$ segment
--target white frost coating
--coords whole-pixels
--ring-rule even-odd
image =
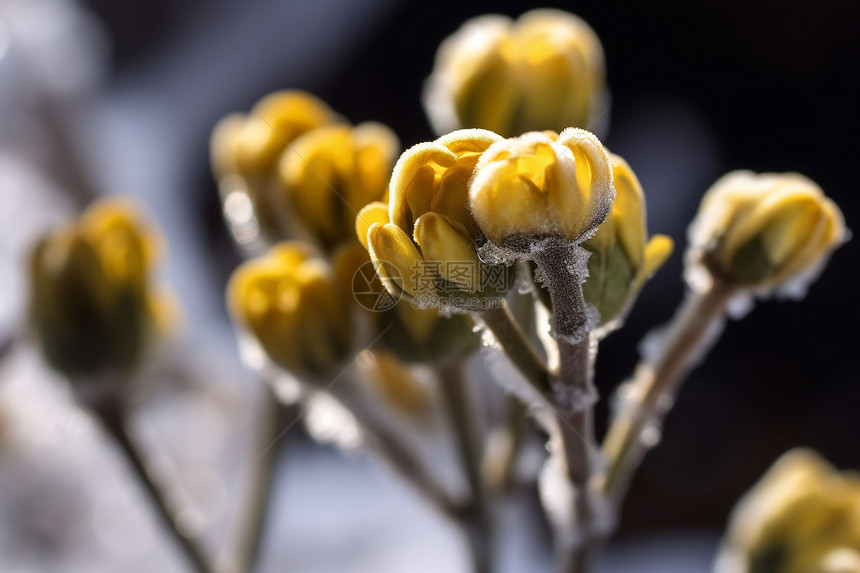
[[[658,445],[662,437],[662,431],[659,422],[656,418],[650,421],[642,430],[639,436],[640,443],[646,448],[652,448]]]
[[[271,386],[276,396],[281,403],[288,404],[293,404],[301,400],[304,394],[303,387],[300,381],[295,377],[281,368],[271,361],[255,336],[237,325],[237,335],[240,358],[244,364],[262,380]]]
[[[572,511],[577,493],[572,486],[570,481],[566,476],[566,467],[562,458],[557,452],[551,451],[550,455],[540,473],[538,479],[539,491],[542,504],[551,523],[558,529],[565,531],[574,531],[574,516]],[[579,540],[573,539],[575,545]],[[555,451],[555,446],[550,447]]]
[[[719,551],[714,564],[714,573],[745,573],[746,569],[744,556],[736,550],[723,547]]]
[[[587,264],[592,252],[579,246],[573,246],[565,255],[564,263],[568,272],[579,279],[580,284],[584,283],[590,276]]]
[[[535,328],[537,336],[546,353],[547,366],[549,371],[555,371],[558,369],[560,362],[559,350],[557,342],[552,336],[550,325],[551,313],[549,309],[543,304],[535,304]]]
[[[662,353],[669,331],[668,325],[662,325],[651,330],[642,340],[639,345],[639,351],[643,361],[649,364],[654,364]],[[712,320],[695,350],[688,357],[686,363],[692,369],[700,363],[719,337],[725,325],[725,319]],[[700,296],[694,293],[687,293],[687,299],[682,305],[682,309],[690,302],[689,297]]]
[[[599,324],[600,316],[595,306],[589,303],[585,303],[584,311],[585,321],[577,328],[570,332],[560,332],[554,328],[551,331],[552,336],[559,340],[563,340],[574,345],[581,342],[592,332],[596,329]]]
[[[610,403],[610,409],[612,416],[613,424],[618,420],[632,418],[637,410],[642,401],[644,394],[644,388],[631,382],[625,382],[620,385],[613,394]]]
[[[515,251],[522,253],[518,256],[536,261],[534,281],[544,286],[550,293],[553,300],[553,316],[551,334],[554,338],[576,345],[597,328],[601,319],[597,308],[569,292],[570,283],[566,281],[566,275],[582,284],[589,276],[587,263],[591,253],[574,242],[570,242],[556,237],[529,240],[524,249]],[[494,251],[494,256],[507,257],[510,250],[493,245],[487,252]],[[572,322],[577,322],[577,327],[570,331],[558,331],[557,327],[560,323],[567,329]],[[564,321],[556,318],[563,315],[569,318],[576,316],[577,320]],[[556,280],[562,284],[552,284]]]
[[[554,422],[554,415],[550,406],[539,393],[513,366],[491,332],[485,328],[481,328],[481,336],[482,340],[481,353],[485,365],[492,375],[494,379],[504,391],[513,395],[520,399],[526,406],[543,428],[550,428]]]
[[[559,383],[553,380],[552,385],[554,399],[557,406],[563,410],[569,412],[579,412],[587,410],[592,407],[598,402],[599,398],[597,390],[593,387],[586,389],[581,388]]]
[[[617,522],[616,512],[609,501],[603,496],[594,491],[586,493],[575,489],[567,476],[566,466],[561,456],[556,453],[557,446],[551,444],[551,452],[538,477],[539,492],[542,504],[551,523],[566,536],[565,542],[570,546],[576,546],[580,544],[585,534],[604,534],[613,530]],[[578,495],[591,495],[590,505],[592,512],[588,523],[577,523],[574,511]]]
[[[653,364],[660,355],[664,347],[669,328],[669,324],[664,324],[653,328],[642,338],[638,346],[639,353],[642,358],[642,361],[649,364]]]
[[[702,256],[701,250],[690,247],[685,254],[685,263],[683,273],[684,279],[690,290],[696,293],[702,293],[707,291],[713,286],[713,278],[710,272],[701,261]]]
[[[305,425],[310,435],[317,441],[328,444],[332,444],[345,451],[353,451],[362,444],[362,434],[360,428],[353,415],[348,410],[329,394],[324,392],[316,392],[307,401],[305,407],[306,414],[304,419]]]
[[[515,276],[515,282],[514,287],[517,293],[523,295],[535,293],[537,287],[536,286],[533,279],[531,270],[524,261],[520,261],[517,265]]]
[[[734,320],[740,320],[742,319],[751,312],[755,305],[755,298],[751,292],[747,291],[742,291],[730,298],[726,304],[725,311],[728,316]]]

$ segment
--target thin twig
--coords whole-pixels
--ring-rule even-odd
[[[255,570],[259,557],[269,513],[271,493],[279,457],[284,448],[280,441],[283,426],[298,415],[296,406],[281,403],[276,397],[269,384],[264,384],[265,388],[259,427],[258,445],[254,451],[263,452],[254,461],[247,501],[243,505],[244,513],[238,535],[239,540],[236,552],[236,573],[250,573]]]
[[[459,458],[466,477],[470,492],[471,509],[462,516],[462,525],[469,540],[475,573],[490,573],[492,564],[492,542],[491,519],[488,496],[481,469],[484,452],[483,433],[479,424],[480,412],[472,397],[463,374],[463,364],[458,362],[438,366],[438,377],[441,396],[446,407]]]
[[[490,308],[479,315],[485,326],[492,334],[506,355],[521,374],[531,385],[531,391],[538,391],[543,398],[548,398],[551,394],[551,387],[549,383],[549,375],[546,365],[536,351],[526,335],[518,325],[506,306],[501,304]]]
[[[509,396],[506,402],[505,423],[504,431],[508,434],[509,446],[505,454],[505,458],[502,464],[502,470],[500,474],[498,490],[502,492],[508,492],[516,485],[517,475],[517,466],[522,448],[526,440],[526,435],[530,429],[528,418],[526,414],[526,409],[522,402],[513,397]]]
[[[387,423],[374,411],[373,404],[368,404],[368,397],[351,381],[329,388],[330,395],[348,410],[353,416],[361,431],[364,442],[371,450],[376,452],[399,474],[444,515],[457,521],[464,509],[462,504],[457,502],[433,476],[421,459],[415,455],[415,451],[391,425]]]
[[[197,540],[188,536],[179,525],[175,513],[175,508],[171,507],[164,495],[165,484],[157,482],[144,458],[128,433],[126,427],[127,419],[122,397],[112,390],[107,390],[94,401],[92,409],[101,421],[105,429],[109,432],[125,455],[148,495],[153,507],[180,547],[195,571],[199,573],[209,573],[213,571],[208,559]]]
[[[737,291],[724,283],[716,282],[711,288],[702,293],[691,293],[670,324],[662,344],[656,355],[640,363],[632,380],[623,386],[624,396],[618,413],[611,423],[603,448],[608,464],[602,487],[612,502],[619,505],[625,494],[632,476],[647,451],[656,441],[643,439],[643,432],[650,427],[657,431],[679,386],[691,369],[716,340],[712,333],[724,320],[726,304]]]

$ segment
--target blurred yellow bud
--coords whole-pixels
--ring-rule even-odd
[[[843,242],[846,233],[841,212],[814,182],[799,174],[756,174],[746,171],[735,171],[724,176],[714,184],[704,197],[697,216],[690,228],[690,250],[687,256],[694,269],[703,266],[713,275],[725,281],[746,287],[778,287],[795,278],[808,278],[819,270],[833,250]]]
[[[588,262],[589,277],[582,286],[586,301],[594,305],[600,313],[601,324],[605,325],[619,318],[629,306],[645,282],[665,261],[674,249],[672,239],[663,235],[647,236],[644,195],[639,181],[627,163],[621,157],[610,154],[613,170],[616,195],[610,215],[598,228],[596,234],[581,245],[591,253]]]
[[[406,415],[416,415],[427,409],[431,402],[431,393],[422,379],[418,376],[413,367],[400,361],[389,352],[377,350],[365,350],[359,355],[358,364],[363,374],[381,395],[388,402]]]
[[[399,143],[395,134],[383,124],[365,123],[358,126],[332,125],[314,130],[296,139],[289,150],[280,157],[279,179],[293,219],[327,250],[353,235],[354,221],[359,210],[369,203],[382,199],[387,190],[390,175],[399,150]]]
[[[838,472],[813,451],[797,449],[786,453],[739,503],[733,513],[716,570],[719,573],[854,573],[859,562],[857,551],[860,546],[860,476],[852,472]]]
[[[602,47],[594,31],[580,18],[565,11],[543,9],[527,12],[515,21],[500,15],[486,15],[468,21],[439,47],[433,74],[429,78],[425,98],[425,107],[436,132],[443,133],[462,128],[484,128],[509,137],[529,131],[560,130],[568,126],[595,129],[599,118],[603,116],[608,102],[605,85],[605,67]]]
[[[276,167],[276,163],[282,151],[293,141],[300,136],[337,120],[336,114],[323,102],[310,94],[299,91],[288,90],[273,93],[260,100],[251,110],[238,134],[236,145],[236,159],[237,169],[240,174],[245,174],[269,172]]]
[[[587,238],[605,219],[610,211],[614,197],[612,165],[602,143],[592,134],[582,129],[570,128],[557,135],[551,132],[533,132],[495,143],[479,159],[471,185],[469,197],[472,216],[492,243],[503,247],[508,239],[524,239],[560,237],[568,241],[579,242]]]
[[[172,323],[175,312],[166,293],[152,287],[150,274],[162,248],[160,235],[144,223],[138,209],[131,204],[117,199],[107,199],[95,203],[78,220],[67,227],[49,233],[36,244],[30,259],[31,298],[30,317],[32,327],[47,360],[54,368],[73,377],[132,370],[139,362],[147,346],[161,326]]]
[[[220,121],[214,129],[210,141],[210,162],[216,181],[219,185],[225,202],[230,194],[238,192],[245,195],[250,202],[251,214],[243,208],[238,215],[239,221],[230,223],[246,227],[250,215],[254,216],[257,230],[251,234],[254,239],[259,232],[268,240],[283,236],[280,211],[284,208],[272,182],[280,156],[296,138],[306,133],[339,120],[335,113],[323,102],[311,95],[300,91],[280,91],[266,96],[255,105],[248,114],[231,114]],[[229,220],[235,215],[229,212],[230,205],[225,204],[225,214]]]
[[[352,344],[352,326],[348,307],[333,271],[325,261],[314,257],[311,248],[301,242],[284,242],[275,246],[263,257],[246,262],[235,271],[229,283],[227,293],[228,305],[236,322],[253,334],[273,362],[296,375],[313,377],[325,374],[349,356]]]
[[[440,138],[433,142],[416,145],[402,154],[395,167],[390,184],[390,195],[387,213],[380,203],[371,204],[358,214],[355,228],[362,243],[366,245],[387,289],[396,297],[404,293],[411,297],[435,297],[450,290],[456,293],[501,295],[506,289],[504,273],[490,272],[478,257],[474,242],[481,234],[471,215],[468,203],[468,182],[480,155],[501,138],[491,132],[480,130],[461,130]]]

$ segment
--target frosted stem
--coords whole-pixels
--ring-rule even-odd
[[[445,515],[458,522],[463,511],[463,505],[454,501],[428,470],[420,458],[415,455],[414,450],[392,427],[381,420],[366,402],[366,397],[350,383],[343,383],[330,388],[331,395],[343,405],[354,417],[361,430],[363,439],[368,448],[375,452],[420,493]]]
[[[650,427],[658,428],[680,384],[699,359],[716,342],[716,338],[710,335],[724,320],[726,306],[737,290],[716,280],[707,291],[690,294],[671,322],[659,351],[639,364],[632,380],[626,384],[620,410],[612,422],[604,443],[603,452],[609,461],[602,488],[615,504],[620,504],[634,472],[653,443],[643,439],[643,432]]]
[[[485,327],[491,332],[501,348],[517,369],[531,386],[525,393],[537,391],[544,397],[549,397],[551,393],[551,387],[549,383],[549,374],[546,366],[527,337],[508,310],[506,305],[490,308],[479,315]]]
[[[492,560],[492,546],[491,517],[489,512],[488,497],[481,470],[484,451],[483,442],[483,432],[479,422],[480,412],[472,397],[463,374],[463,365],[459,362],[438,366],[438,379],[443,402],[446,407],[459,458],[469,486],[471,502],[469,510],[462,514],[462,523],[471,549],[474,573],[490,573]]]
[[[171,507],[165,496],[165,484],[156,482],[145,460],[126,430],[127,417],[122,397],[112,389],[107,389],[104,393],[96,398],[92,404],[92,409],[101,421],[103,426],[111,435],[122,450],[149,497],[153,507],[182,550],[193,569],[199,573],[209,573],[213,571],[206,556],[196,540],[190,537],[181,529],[176,519],[176,508]]]
[[[517,483],[516,467],[529,429],[525,405],[515,397],[509,396],[506,402],[505,423],[504,430],[508,435],[510,444],[509,448],[505,453],[505,457],[497,486],[499,492],[509,492]]]
[[[583,573],[589,570],[600,539],[600,533],[603,516],[599,494],[591,485],[599,466],[599,451],[594,432],[593,406],[597,396],[593,381],[593,357],[590,345],[592,322],[585,302],[581,285],[587,256],[581,248],[560,243],[549,243],[534,256],[539,276],[550,295],[552,306],[552,333],[558,346],[560,367],[551,380],[554,393],[560,441],[568,478],[575,492],[571,523],[574,531],[559,531],[559,566],[562,573]]]
[[[262,421],[259,427],[259,434],[254,452],[262,452],[253,462],[251,481],[246,500],[242,505],[244,512],[238,534],[238,544],[236,555],[236,573],[250,573],[254,571],[259,557],[268,515],[269,504],[274,474],[277,466],[278,454],[281,450],[281,444],[276,444],[282,436],[282,432],[291,419],[296,419],[299,414],[297,407],[293,405],[282,404],[275,395],[269,384],[264,384],[264,395],[261,415]]]

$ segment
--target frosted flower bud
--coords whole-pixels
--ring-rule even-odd
[[[450,293],[496,296],[504,294],[507,284],[486,268],[477,255],[475,243],[481,233],[469,210],[468,197],[468,182],[480,155],[501,138],[491,132],[480,130],[460,130],[431,142],[414,146],[402,154],[392,174],[387,212],[380,203],[369,206],[358,215],[355,226],[360,239],[366,246],[386,287],[394,296],[433,297]]]
[[[213,171],[218,179],[229,174],[252,176],[272,172],[282,151],[294,140],[302,134],[337,121],[337,116],[325,103],[308,93],[292,90],[286,90],[267,95],[256,104],[247,115],[237,114],[227,116],[214,128],[211,140],[211,155]]]
[[[608,154],[596,136],[582,129],[568,128],[558,135],[552,132],[533,132],[495,143],[480,157],[470,187],[469,198],[472,214],[479,227],[494,244],[504,246],[513,238],[518,242],[540,238],[558,238],[578,244],[589,237],[609,214],[615,194],[612,169]]]
[[[385,125],[374,123],[365,123],[355,127],[333,125],[316,129],[297,138],[292,144],[292,149],[281,156],[279,168],[279,181],[294,223],[305,229],[320,244],[328,249],[347,239],[354,238],[354,223],[357,212],[368,203],[381,200],[387,191],[390,175],[399,151],[399,142],[395,134]]]
[[[70,377],[90,376],[117,371],[129,371],[138,365],[147,347],[175,316],[172,298],[152,286],[151,273],[162,247],[159,234],[144,222],[139,210],[131,204],[117,199],[96,202],[78,220],[66,227],[48,233],[36,245],[30,257],[31,295],[29,309],[31,327],[49,364]]]
[[[383,272],[367,276],[367,263],[371,262],[367,247],[367,230],[371,222],[388,221],[388,206],[383,203],[370,203],[356,220],[356,232],[362,240],[360,245],[344,245],[333,255],[333,263],[347,290],[357,299],[361,298],[361,307],[369,311],[364,313],[372,328],[373,338],[379,337],[378,345],[392,353],[401,361],[431,363],[448,360],[465,356],[477,348],[480,338],[473,332],[474,324],[471,319],[461,314],[443,316],[434,308],[416,308],[408,298],[397,301],[386,291],[380,275],[387,277],[386,265],[374,265]],[[362,292],[356,293],[356,288]]]
[[[716,569],[717,573],[796,573],[853,572],[858,562],[856,548],[860,547],[860,478],[853,472],[838,472],[814,452],[806,450],[794,450],[781,457],[761,480],[739,503],[733,512]]]
[[[714,184],[704,197],[698,213],[690,228],[690,249],[687,256],[694,273],[701,268],[721,279],[741,286],[768,289],[778,287],[794,279],[807,277],[819,270],[833,250],[844,241],[846,231],[841,211],[814,182],[799,174],[757,174],[747,171],[735,171],[724,176]]]
[[[605,325],[619,318],[630,305],[644,283],[665,261],[674,249],[672,239],[664,235],[647,236],[645,200],[641,186],[635,174],[621,157],[610,154],[613,171],[616,194],[611,213],[593,236],[581,245],[591,253],[588,262],[588,277],[583,285],[585,300],[595,306],[600,314],[601,324]]]
[[[227,291],[228,306],[235,321],[253,335],[273,362],[298,376],[317,376],[326,374],[350,355],[352,343],[352,325],[348,307],[342,296],[342,292],[332,269],[324,260],[315,258],[307,244],[296,242],[284,242],[275,246],[263,257],[249,261],[237,268],[230,280]]]
[[[508,136],[539,130],[560,130],[568,126],[596,129],[596,122],[604,113],[607,103],[604,55],[598,38],[592,29],[578,16],[559,10],[540,9],[525,13],[516,21],[501,15],[485,15],[467,22],[441,45],[437,54],[434,70],[428,81],[424,106],[436,131],[442,133],[461,128],[483,128]]]
[[[432,395],[425,382],[416,370],[409,365],[402,362],[389,352],[368,350],[361,353],[358,363],[364,376],[369,380],[382,399],[393,406],[400,412],[408,416],[414,416],[426,413],[432,404]]]
[[[222,195],[237,191],[244,193],[250,202],[259,232],[269,242],[283,237],[282,220],[283,204],[273,185],[280,156],[295,139],[310,131],[338,121],[337,115],[324,103],[312,95],[299,91],[280,91],[266,96],[255,105],[248,114],[231,114],[224,118],[215,126],[210,139],[210,161],[214,177],[222,190]]]

